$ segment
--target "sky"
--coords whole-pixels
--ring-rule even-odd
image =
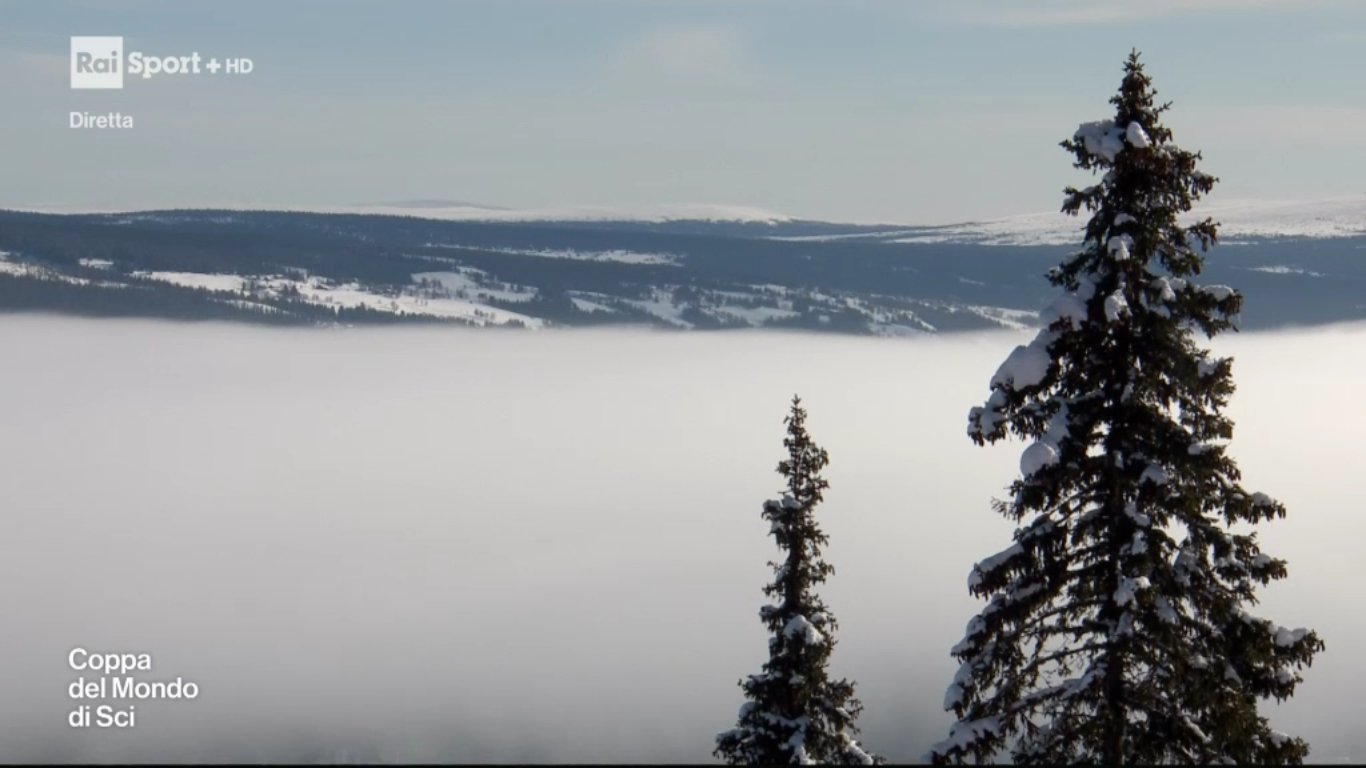
[[[1033,331],[891,339],[773,333],[690,334],[607,331],[508,334],[442,329],[280,330],[249,326],[11,316],[0,322],[7,375],[0,414],[1,445],[0,616],[6,617],[0,662],[0,762],[338,762],[709,762],[714,733],[730,728],[743,698],[736,680],[758,671],[768,652],[759,610],[776,550],[760,509],[782,490],[783,418],[794,389],[804,398],[811,437],[830,452],[829,488],[818,511],[836,572],[820,591],[840,624],[830,670],[857,682],[865,744],[897,762],[915,761],[951,724],[940,705],[958,664],[948,654],[982,604],[966,590],[972,564],[1010,546],[1015,525],[990,509],[1020,470],[1021,441],[978,448],[965,435],[967,409],[986,400],[992,370]],[[1366,326],[1219,336],[1214,349],[1234,357],[1233,443],[1245,486],[1283,501],[1287,517],[1257,527],[1264,551],[1288,561],[1290,577],[1261,590],[1253,613],[1289,627],[1314,627],[1327,644],[1289,703],[1261,705],[1274,728],[1308,739],[1314,764],[1366,760],[1360,692],[1366,684],[1366,615],[1360,608],[1361,450],[1366,411],[1356,406],[1362,377]],[[136,728],[122,733],[68,728],[69,650],[150,653],[149,681],[182,678],[201,686],[196,701],[138,701]]]
[[[1063,186],[1086,182],[1057,144],[1082,122],[1106,117],[1129,49],[1141,49],[1181,146],[1204,151],[1204,169],[1223,179],[1214,199],[1320,199],[1366,192],[1366,4],[1349,0],[1047,1],[966,0],[450,0],[248,0],[226,3],[138,0],[0,0],[0,206],[90,208],[347,205],[433,199],[512,207],[625,206],[691,203],[753,206],[795,216],[851,221],[944,223],[1057,210]],[[68,82],[71,35],[122,35],[128,52],[251,58],[250,75],[168,76],[131,82],[123,90],[71,90]],[[131,114],[132,129],[71,128],[72,112]]]

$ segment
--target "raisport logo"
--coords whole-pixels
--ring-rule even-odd
[[[251,59],[244,58],[210,59],[205,64],[199,52],[176,56],[152,56],[136,50],[124,57],[124,39],[120,36],[71,36],[70,79],[72,89],[120,89],[124,87],[124,74],[149,79],[157,75],[198,75],[207,70],[209,74],[250,74],[254,68]]]

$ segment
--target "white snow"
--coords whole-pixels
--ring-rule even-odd
[[[992,220],[966,222],[930,227],[921,232],[913,234],[897,233],[903,235],[887,241],[893,243],[971,243],[983,245],[1054,245],[1080,242],[1083,236],[1084,222],[1077,218],[1060,214],[1048,213],[1044,214],[1024,214]]]
[[[424,272],[411,275],[413,281],[420,284],[426,281],[437,284],[449,295],[460,298],[477,299],[492,299],[513,302],[521,302],[533,300],[537,295],[537,290],[533,288],[511,285],[502,288],[488,286],[480,283],[478,277],[488,274],[480,270],[468,267],[459,271]]]
[[[955,749],[966,750],[979,739],[996,735],[1000,729],[999,719],[994,716],[981,719],[955,722],[950,727],[950,732],[948,738],[932,746],[932,753],[943,754]]]
[[[353,308],[364,307],[375,311],[442,318],[459,318],[478,325],[501,325],[516,321],[530,328],[541,328],[544,322],[538,318],[462,299],[420,295],[415,286],[393,295],[385,295],[362,288],[358,283],[336,284],[318,277],[299,279],[277,276],[260,279],[250,282],[236,275],[165,272],[139,273],[143,277],[201,289],[235,291],[247,299],[254,298],[250,290],[258,291],[257,297],[277,296],[286,291],[297,291],[297,299],[314,305]]]
[[[1159,294],[1159,300],[1168,303],[1172,302],[1176,300],[1176,291],[1185,287],[1185,281],[1178,278],[1174,279],[1163,276],[1160,276],[1153,279],[1149,284],[1151,288]]]
[[[1036,311],[982,305],[949,305],[949,311],[961,309],[993,322],[1005,328],[1015,330],[1023,330],[1032,327],[1039,315]],[[924,325],[929,325],[923,321],[919,321]]]
[[[1087,319],[1087,305],[1076,293],[1069,293],[1056,300],[1040,314],[1040,319],[1046,327],[1060,320],[1067,320],[1073,329],[1079,329]]]
[[[4,252],[0,252],[0,273],[19,275],[39,274],[42,270],[26,264],[10,261],[5,258],[10,254]]]
[[[1086,152],[1091,155],[1103,158],[1109,162],[1114,162],[1117,156],[1124,148],[1123,139],[1124,131],[1115,127],[1113,120],[1106,119],[1101,121],[1082,123],[1074,134],[1074,139],[1081,142]]]
[[[928,326],[928,328],[911,326],[900,323],[868,322],[868,328],[871,333],[879,336],[900,338],[921,336],[929,332],[934,332],[934,327],[920,321],[923,326]]]
[[[1063,440],[1070,436],[1070,415],[1071,407],[1068,401],[1061,401],[1058,409],[1050,419],[1044,435],[1043,440],[1056,446]]]
[[[1221,363],[1229,358],[1214,358],[1212,359],[1203,359],[1198,362],[1197,367],[1197,372],[1200,377],[1203,378],[1213,375]]]
[[[1166,597],[1160,596],[1155,599],[1156,609],[1159,619],[1166,623],[1174,625],[1179,623],[1179,615],[1169,600]]]
[[[132,272],[133,276],[169,283],[190,288],[213,291],[241,292],[247,281],[241,276],[230,274],[181,272],[171,271]]]
[[[974,668],[972,661],[966,661],[961,664],[945,694],[943,705],[944,711],[951,711],[961,704],[966,691],[966,686],[970,679]]]
[[[673,292],[669,290],[652,289],[650,300],[624,300],[625,303],[640,309],[673,325],[689,329],[693,327],[692,323],[686,320],[682,316],[685,306],[675,303]]]
[[[1180,223],[1186,226],[1209,217],[1219,222],[1220,242],[1235,243],[1266,237],[1328,238],[1366,235],[1366,194],[1349,197],[1315,200],[1228,200],[1213,204],[1205,204],[1180,217]],[[1050,211],[984,220],[954,223],[925,228],[917,233],[908,233],[904,230],[889,231],[884,234],[899,236],[887,242],[956,242],[986,245],[1070,245],[1082,242],[1085,218]]]
[[[225,210],[244,213],[272,210],[303,213],[384,215],[457,221],[521,222],[546,221],[632,221],[652,223],[675,221],[701,221],[774,224],[793,221],[793,217],[752,206],[698,203],[623,205],[625,206],[585,205],[508,208],[433,201],[418,204],[390,203],[344,205],[307,205],[276,209],[230,202],[220,203],[198,210]],[[133,214],[129,218],[153,219],[153,215],[127,208],[62,206],[28,206],[17,210],[50,213]],[[231,222],[235,217],[227,216],[214,219],[219,223]],[[157,215],[156,220],[175,220],[173,215]]]
[[[1039,385],[1046,376],[1051,362],[1046,343],[1040,343],[1042,335],[1028,345],[1018,345],[1001,365],[990,381],[992,387],[1006,387],[1020,389]]]
[[[5,252],[0,252],[0,273],[33,278],[43,280],[82,285],[90,284],[90,281],[83,278],[68,276],[35,264],[7,260],[11,253]]]
[[[776,224],[795,220],[788,216],[749,206],[695,204],[622,207],[588,206],[510,209],[454,204],[422,206],[400,205],[307,206],[288,209],[299,212],[398,215],[453,220],[486,221],[602,221],[623,220],[655,222],[686,220],[722,221]],[[1366,193],[1348,196],[1307,200],[1273,199],[1228,199],[1202,205],[1180,219],[1186,225],[1210,216],[1220,223],[1220,242],[1238,242],[1240,238],[1281,237],[1327,238],[1366,235]],[[966,242],[987,245],[1066,245],[1082,241],[1083,219],[1051,211],[1016,215],[994,219],[934,224],[869,223],[886,229],[839,234],[781,237],[776,239],[822,241],[846,239],[865,239],[889,242]],[[85,208],[54,206],[26,206],[14,210],[67,213],[138,213],[124,208]],[[216,210],[250,211],[265,210],[255,206],[228,203],[212,206]],[[228,222],[234,217],[219,217]],[[1123,138],[1129,140],[1127,127]]]
[[[1156,464],[1149,464],[1144,470],[1139,479],[1139,483],[1150,482],[1158,486],[1165,485],[1169,479],[1167,472],[1160,466]]]
[[[1302,641],[1309,631],[1304,628],[1299,628],[1291,630],[1283,626],[1279,626],[1276,631],[1274,637],[1274,644],[1279,647],[1290,647]]]
[[[1129,611],[1125,611],[1120,617],[1110,633],[1112,637],[1129,637],[1134,635],[1134,614]]]
[[[571,297],[571,301],[578,311],[592,313],[598,312],[613,313],[617,311],[605,305],[595,302],[575,297]]]
[[[1133,239],[1128,235],[1119,235],[1110,237],[1107,243],[1107,249],[1111,256],[1117,260],[1123,261],[1129,259],[1131,255],[1130,250],[1133,244]]]
[[[1149,147],[1151,142],[1149,137],[1142,125],[1136,121],[1132,121],[1126,126],[1125,137],[1130,145],[1140,149]]]
[[[333,286],[310,281],[299,285],[299,292],[312,303],[345,307],[365,307],[380,311],[451,318],[461,318],[483,325],[500,325],[515,320],[533,328],[541,327],[542,321],[537,318],[465,300],[445,298],[424,298],[406,294],[388,296],[365,290],[355,283]]]
[[[1018,542],[1008,548],[977,563],[969,575],[968,585],[970,590],[979,585],[985,577],[994,571],[1011,558],[1022,554],[1024,550]],[[969,623],[970,630],[973,625]]]
[[[841,733],[843,743],[843,747],[847,754],[846,756],[852,756],[859,764],[866,765],[874,765],[876,762],[872,754],[868,753],[859,746],[856,740],[846,733]]]
[[[1113,323],[1118,321],[1130,313],[1130,307],[1122,291],[1118,290],[1107,296],[1104,303],[1104,309],[1107,320]]]
[[[1059,458],[1056,446],[1049,442],[1041,440],[1032,444],[1022,452],[1020,460],[1020,467],[1022,475],[1027,478],[1041,470],[1058,462]]]
[[[1204,293],[1211,295],[1216,301],[1224,301],[1233,295],[1234,291],[1231,287],[1223,285],[1211,285],[1200,288]]]
[[[640,265],[659,265],[678,266],[679,255],[670,253],[650,252],[641,252],[619,249],[594,251],[590,250],[562,249],[528,249],[505,247],[489,247],[442,243],[427,243],[429,247],[458,250],[499,253],[550,259],[562,259],[578,261],[605,262]]]
[[[1114,601],[1117,606],[1124,607],[1134,603],[1139,592],[1149,587],[1150,583],[1147,577],[1139,577],[1122,579],[1114,595]]]
[[[81,266],[99,269],[111,269],[115,263],[109,260],[90,258],[82,258],[78,260]]]
[[[985,622],[981,616],[979,615],[972,617],[967,625],[964,636],[957,645],[952,648],[950,654],[956,656],[968,652],[974,642],[975,637],[980,634],[985,630]]]
[[[1182,719],[1187,728],[1201,741],[1205,743],[1209,743],[1211,738],[1191,719],[1189,715],[1182,713]],[[1226,676],[1232,671],[1231,667],[1226,669]],[[1235,672],[1233,676],[1236,680],[1237,676]]]
[[[799,636],[809,645],[815,645],[824,641],[824,635],[805,617],[799,614],[790,618],[783,629],[783,636],[789,639]]]
[[[1298,275],[1318,278],[1324,276],[1323,273],[1300,268],[1281,265],[1273,265],[1271,266],[1260,266],[1247,268],[1251,271],[1277,275]]]
[[[775,307],[746,307],[726,305],[712,308],[710,313],[725,315],[741,320],[752,326],[759,326],[773,320],[795,317],[799,313]]]
[[[887,224],[889,229],[876,229],[872,231],[815,235],[771,236],[767,239],[778,241],[797,242],[836,242],[850,240],[884,240],[905,236],[914,237],[923,235],[926,230],[936,230],[937,226],[931,225],[910,227],[909,225]],[[890,242],[904,242],[900,240],[891,239]],[[881,226],[875,223],[870,226]],[[920,240],[911,240],[916,242]]]

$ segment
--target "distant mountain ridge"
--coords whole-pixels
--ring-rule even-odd
[[[768,224],[779,230],[789,227],[818,229],[832,238],[858,238],[927,243],[950,242],[995,245],[1068,245],[1079,241],[1086,220],[1056,212],[1036,212],[989,219],[947,223],[851,222],[797,217],[753,206],[695,203],[636,205],[632,206],[578,205],[519,208],[445,199],[425,198],[396,201],[342,205],[310,205],[275,208],[246,205],[222,205],[211,208],[175,209],[179,212],[229,211],[247,213],[273,212],[405,216],[448,221],[546,223],[701,223]],[[1198,207],[1186,218],[1191,221],[1209,216],[1220,222],[1222,237],[1233,240],[1248,238],[1332,238],[1366,236],[1366,193],[1318,200],[1226,200]],[[12,212],[75,214],[153,214],[166,210],[37,206]],[[773,236],[802,236],[774,231]]]
[[[1019,327],[1037,322],[1036,312],[1056,294],[1042,274],[1080,243],[1080,221],[1058,215],[1017,217],[978,224],[931,226],[847,224],[797,219],[757,209],[726,206],[661,206],[508,210],[431,200],[315,211],[183,210],[71,214],[0,211],[0,311],[43,311],[104,317],[127,316],[233,320],[279,324],[357,324],[419,322],[534,328],[642,324],[672,329],[787,328],[888,335]],[[1204,279],[1242,289],[1248,299],[1242,327],[1261,328],[1366,319],[1366,202],[1366,196],[1324,204],[1230,205],[1209,211],[1225,221],[1223,241],[1241,244],[1213,251]]]

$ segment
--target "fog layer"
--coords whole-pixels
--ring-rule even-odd
[[[939,703],[956,666],[946,653],[980,605],[965,593],[970,565],[1009,544],[1012,526],[988,508],[1018,471],[1019,443],[977,449],[965,436],[966,410],[985,399],[987,381],[1020,334],[894,340],[805,335],[612,332],[311,331],[11,317],[0,324],[0,760],[709,761],[714,733],[732,726],[741,697],[735,680],[759,669],[767,649],[757,614],[772,548],[759,506],[778,492],[783,416],[794,391],[808,402],[812,435],[831,452],[828,501],[820,509],[837,573],[823,593],[842,623],[833,671],[858,681],[866,745],[896,760],[915,760],[949,725]],[[1266,707],[1276,727],[1310,739],[1316,763],[1366,755],[1358,698],[1366,683],[1366,612],[1359,610],[1365,413],[1360,404],[1366,327],[1221,338],[1218,351],[1236,356],[1235,444],[1248,487],[1280,497],[1291,515],[1264,528],[1265,549],[1290,561],[1291,579],[1269,589],[1256,612],[1283,624],[1318,628],[1328,645],[1291,704]],[[154,679],[183,677],[201,685],[196,701],[137,702],[137,727],[123,730],[67,727],[70,649],[150,652]]]

